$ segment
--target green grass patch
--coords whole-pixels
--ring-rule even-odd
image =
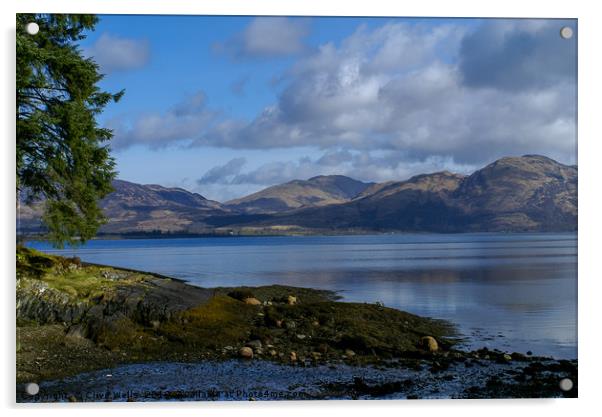
[[[143,281],[143,276],[135,274],[128,275],[122,279],[107,278],[102,275],[106,272],[109,277],[114,271],[108,268],[88,267],[70,271],[55,273],[47,273],[40,279],[47,283],[50,287],[66,293],[72,297],[81,300],[85,300],[109,296],[113,290],[119,286],[128,285]]]
[[[145,278],[144,274],[122,271],[108,267],[83,266],[78,258],[68,258],[49,255],[36,250],[19,246],[16,253],[17,273],[18,277],[34,278],[45,282],[49,287],[67,294],[78,301],[84,301],[100,297],[108,296],[115,287],[142,282]]]

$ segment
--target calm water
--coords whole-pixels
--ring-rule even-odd
[[[224,286],[280,284],[337,290],[347,301],[382,302],[387,306],[426,316],[447,319],[457,324],[461,332],[471,340],[469,347],[488,347],[565,358],[577,358],[577,236],[573,233],[561,234],[462,234],[456,235],[419,234],[321,237],[247,237],[125,240],[96,240],[79,249],[54,250],[44,242],[31,242],[30,246],[50,252],[79,257],[85,261],[156,272],[188,280],[192,284],[209,287]]]

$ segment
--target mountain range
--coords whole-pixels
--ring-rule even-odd
[[[545,231],[573,231],[577,229],[577,167],[565,165],[543,156],[503,157],[470,175],[441,172],[417,175],[404,181],[391,181],[383,183],[367,183],[339,175],[321,176],[279,184],[242,198],[220,203],[180,188],[169,188],[158,185],[142,185],[120,180],[114,180],[114,191],[99,203],[109,221],[100,230],[101,234],[175,233],[180,234],[246,234],[380,232],[403,231],[426,232]],[[40,231],[40,215],[43,202],[33,206],[22,206],[19,211],[19,232],[26,233]]]

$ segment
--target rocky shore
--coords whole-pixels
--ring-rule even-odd
[[[312,385],[310,398],[414,398],[427,392],[428,381],[451,381],[460,373],[475,375],[451,395],[466,398],[515,397],[553,397],[577,395],[577,363],[484,349],[468,352],[459,348],[460,339],[451,323],[417,316],[376,304],[339,302],[335,293],[313,289],[278,286],[227,288],[198,288],[177,280],[152,274],[103,266],[82,264],[77,258],[62,258],[19,247],[17,254],[17,389],[22,394],[23,383],[68,380],[82,373],[155,363],[200,366],[211,364],[252,363],[256,366],[274,366],[284,369],[328,369],[340,376]],[[361,370],[380,370],[389,377],[380,380],[353,376]],[[561,378],[570,378],[574,388],[565,392],[557,388]],[[420,391],[412,380],[411,374],[427,385]],[[166,381],[172,387],[184,382]],[[20,401],[36,400],[20,395]],[[468,371],[481,368],[487,372]],[[179,399],[191,399],[182,394]]]

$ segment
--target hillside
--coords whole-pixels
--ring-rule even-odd
[[[445,172],[415,176],[406,181],[375,184],[365,190],[350,202],[330,206],[302,209],[278,215],[262,221],[263,225],[289,225],[320,229],[350,229],[445,232],[490,231],[571,231],[577,229],[577,167],[564,165],[543,156],[528,155],[521,157],[503,158],[467,176]]]
[[[148,232],[174,232],[197,233],[207,232],[207,228],[203,221],[207,217],[229,214],[229,210],[217,202],[209,200],[198,194],[189,192],[180,188],[169,188],[158,185],[143,185],[121,180],[113,180],[114,191],[102,200],[100,204],[109,222],[100,228],[100,233],[125,233]],[[43,201],[30,206],[22,205],[19,210],[19,228],[22,233],[33,232],[40,230],[40,219],[43,209]]]
[[[225,208],[219,203],[205,198],[199,194],[189,192],[180,188],[168,188],[157,185],[142,185],[116,179],[113,184],[115,191],[101,201],[101,206],[109,221],[101,230],[105,233],[119,233],[145,231],[180,232],[184,231],[190,233],[207,231],[202,219],[212,216],[227,214],[229,210]]]
[[[270,187],[245,197],[226,202],[226,206],[234,210],[249,214],[268,213],[275,213],[305,207],[323,206],[348,202],[373,184],[361,182],[345,176],[337,175],[318,176],[305,180],[296,180]]]
[[[577,230],[577,182],[578,172],[577,167],[564,165],[544,156],[527,155],[522,157],[503,158],[472,174],[464,181],[454,194],[454,204],[470,214],[472,227],[477,229],[506,230],[525,229],[532,230]]]

